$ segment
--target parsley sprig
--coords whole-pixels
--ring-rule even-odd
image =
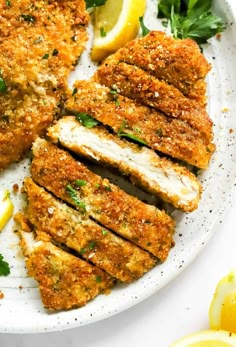
[[[9,274],[10,273],[10,269],[9,265],[6,261],[5,262],[3,257],[0,253],[0,276],[5,276]]]
[[[69,184],[66,186],[66,190],[70,197],[76,205],[82,209],[82,210],[86,211],[86,206],[84,202],[80,201],[77,195],[77,193],[75,189],[70,185]]]
[[[190,38],[194,40],[199,44],[206,43],[208,39],[225,30],[225,24],[221,18],[212,12],[212,0],[161,0],[158,4],[158,18],[167,18],[170,22],[171,31],[175,38]]]

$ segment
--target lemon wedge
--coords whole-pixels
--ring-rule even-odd
[[[3,190],[5,191],[0,191],[0,231],[2,231],[3,227],[4,227],[11,217],[13,213],[14,207],[12,202],[10,199],[10,194],[8,190]]]
[[[185,337],[178,340],[174,343],[169,346],[170,347],[236,347],[236,335],[222,330],[206,330],[200,332],[185,336]]]
[[[139,17],[142,17],[145,11],[146,5],[146,0],[107,0],[105,5],[96,8],[94,14],[95,18],[94,27],[94,36],[91,55],[91,59],[94,61],[101,61],[109,55],[113,53],[128,42],[136,37],[139,30]]]
[[[209,310],[209,323],[211,328],[216,329],[221,329],[236,333],[236,270],[233,270],[228,275],[221,279],[217,285]]]

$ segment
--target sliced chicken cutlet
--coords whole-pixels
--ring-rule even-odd
[[[24,255],[26,256],[26,264],[29,276],[33,277],[38,282],[41,297],[44,307],[52,311],[63,310],[84,306],[91,300],[101,293],[108,293],[114,282],[113,278],[100,269],[77,257],[70,254],[49,242],[32,240],[32,233],[21,231],[20,234],[22,239],[21,243]]]
[[[7,1],[0,0],[0,77],[2,82],[0,92],[0,169],[4,169],[7,165],[20,159],[29,148],[38,134],[42,134],[59,111],[59,104],[63,100],[67,87],[67,79],[69,74],[85,46],[87,38],[86,27],[88,23],[88,15],[85,9],[85,4],[83,0],[64,0],[52,1],[36,0],[32,4],[32,0],[11,1],[9,6]]]
[[[117,62],[114,56],[110,56],[98,69],[94,76],[95,81],[106,86],[120,94],[135,100],[140,103],[154,108],[164,113],[168,116],[180,119],[188,123],[191,127],[200,131],[207,140],[211,141],[213,137],[212,126],[213,124],[206,111],[205,108],[195,101],[184,96],[176,87],[158,79],[138,67],[121,62],[122,63]],[[210,153],[214,150],[214,146],[209,146]]]
[[[31,171],[33,180],[61,199],[76,207],[82,213],[87,214],[102,225],[151,253],[162,261],[165,260],[173,243],[174,223],[173,219],[163,211],[161,211],[154,206],[148,205],[128,194],[116,186],[110,183],[108,179],[103,179],[89,170],[85,165],[77,161],[67,152],[44,140],[38,139],[33,146],[33,152],[34,158],[32,162]],[[75,185],[77,180],[84,180],[88,184],[81,186]]]
[[[120,62],[125,62],[132,65],[135,65],[149,72],[149,73],[166,82],[173,85],[189,98],[192,98],[204,104],[206,100],[206,83],[204,79],[211,68],[211,66],[201,52],[196,42],[190,39],[175,39],[171,36],[159,31],[151,31],[150,33],[143,37],[130,41],[122,48],[118,50],[115,54],[116,59]]]
[[[197,208],[201,193],[201,187],[195,175],[185,168],[165,158],[161,158],[153,151],[145,147],[140,147],[107,132],[105,128],[99,127],[89,129],[80,124],[74,117],[65,117],[58,121],[56,125],[48,129],[48,135],[54,142],[58,142],[70,150],[85,157],[118,168],[124,175],[130,175],[132,179],[137,185],[171,203],[176,207],[187,211],[191,211]]]
[[[197,129],[192,127],[186,122],[180,119],[168,117],[164,114],[147,106],[141,105],[129,98],[120,95],[113,90],[89,80],[90,81],[77,81],[74,85],[73,92],[69,97],[65,105],[66,110],[75,114],[85,113],[93,117],[100,122],[112,128],[114,132],[119,134],[122,128],[123,135],[134,135],[146,143],[151,148],[200,168],[207,168],[211,156],[211,152],[208,148],[213,146],[202,132]]]
[[[38,186],[29,178],[24,181],[24,190],[27,195],[27,207],[24,216],[36,229],[48,234],[57,242],[64,244],[68,247],[75,250],[83,257],[104,270],[112,276],[123,282],[130,282],[139,278],[156,264],[157,260],[147,252],[129,242],[124,240],[85,216],[84,214],[77,211],[56,199],[42,188]],[[76,183],[85,186],[88,182],[80,180]]]

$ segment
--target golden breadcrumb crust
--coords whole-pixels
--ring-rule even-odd
[[[88,15],[85,9],[85,4],[83,0],[67,0],[49,1],[41,0],[33,1],[29,0],[11,1],[0,0],[0,76],[6,85],[0,92],[0,169],[4,169],[7,165],[20,159],[30,147],[37,134],[43,134],[45,130],[59,111],[59,104],[63,99],[67,86],[67,80],[69,72],[74,69],[74,65],[84,48],[87,38],[86,27],[88,23]]]
[[[118,187],[110,183],[107,179],[103,179],[89,170],[81,163],[77,161],[65,151],[58,148],[54,145],[42,140],[34,142],[33,151],[34,158],[32,162],[31,171],[33,180],[50,191],[59,198],[82,210],[76,201],[76,197],[85,204],[87,212],[90,216],[101,224],[146,250],[150,252],[162,261],[165,260],[173,243],[174,222],[170,216],[153,206],[146,204],[134,197],[126,193]],[[79,180],[85,180],[89,183],[77,189],[74,181]],[[72,186],[76,193],[74,198],[68,190],[68,185]]]

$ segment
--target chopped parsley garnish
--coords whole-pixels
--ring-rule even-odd
[[[75,182],[75,185],[79,187],[80,187],[84,186],[88,183],[84,180],[77,179]]]
[[[75,204],[79,207],[84,210],[86,210],[86,207],[84,202],[80,201],[77,195],[77,193],[75,189],[70,185],[67,185],[66,188],[67,193],[68,193]]]
[[[142,32],[142,36],[146,36],[150,31],[144,24],[143,17],[139,17],[139,21]]]
[[[101,26],[100,31],[100,36],[102,37],[106,37],[107,34],[103,26],[102,28]]]
[[[102,280],[101,276],[96,276],[96,279],[95,279],[97,283],[101,283],[102,281]]]
[[[199,44],[207,42],[208,39],[225,30],[225,24],[222,19],[218,16],[212,13],[212,0],[161,0],[158,4],[158,18],[167,18],[170,22],[171,32],[175,38],[190,38],[194,40]]]
[[[160,137],[163,137],[163,132],[162,128],[160,128],[156,130],[156,134]]]
[[[127,123],[126,119],[125,121],[124,119],[119,130],[118,131],[117,135],[120,137],[123,137],[128,138],[138,143],[138,144],[145,145],[146,145],[146,142],[141,139],[133,134],[123,132],[125,127]]]
[[[37,39],[35,39],[33,43],[36,44],[40,43],[44,40],[43,39],[40,35]]]
[[[9,274],[10,274],[10,269],[9,265],[6,261],[5,262],[3,257],[0,253],[0,276],[5,276]]]
[[[72,96],[73,96],[77,93],[78,89],[75,87],[72,92]]]
[[[108,234],[108,231],[104,229],[102,229],[102,235],[104,235],[104,236]]]
[[[86,254],[87,249],[85,248],[82,248],[82,250],[81,248],[79,252],[82,256],[85,252]]]
[[[36,19],[35,17],[28,14],[21,14],[20,17],[25,21],[32,23],[34,23]]]
[[[100,123],[97,120],[86,113],[83,112],[76,115],[76,120],[80,122],[81,124],[87,128],[92,128],[98,124]]]
[[[47,53],[45,53],[42,57],[42,59],[48,59],[49,58],[49,54]]]
[[[52,56],[57,56],[59,52],[56,48],[55,48],[52,53]]]
[[[2,75],[1,68],[0,71],[0,92],[2,93],[6,93],[7,90],[7,86],[5,81]]]
[[[112,190],[110,186],[106,185],[104,187],[105,190],[111,192]]]
[[[8,0],[6,0],[5,3],[7,7],[11,7],[11,2]]]
[[[86,9],[93,7],[96,7],[101,6],[105,4],[107,0],[85,0],[86,4]]]
[[[94,249],[96,245],[96,241],[91,241],[91,243],[89,245],[89,250],[93,250]]]

